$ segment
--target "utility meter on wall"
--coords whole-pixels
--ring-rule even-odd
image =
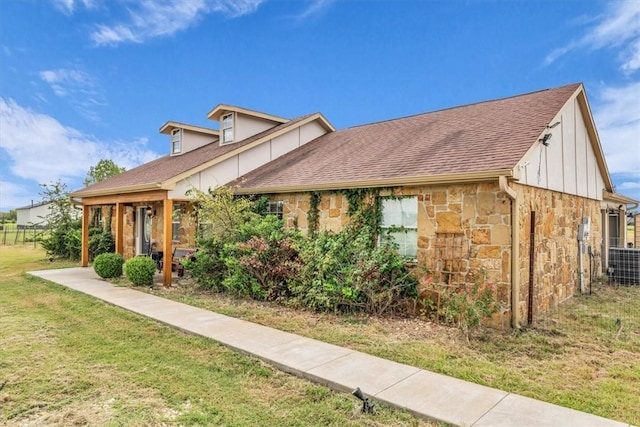
[[[579,224],[578,235],[578,241],[585,241],[589,240],[590,236],[590,217],[583,217],[582,220],[581,224]]]

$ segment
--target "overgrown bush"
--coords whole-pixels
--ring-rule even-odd
[[[277,300],[283,298],[287,298],[291,295],[290,288],[291,283],[297,279],[301,265],[301,261],[297,249],[299,237],[296,232],[285,230],[282,221],[271,215],[263,217],[257,216],[240,227],[238,234],[240,241],[234,244],[225,245],[224,258],[228,273],[223,283],[226,289],[240,295],[247,295],[260,300]]]
[[[446,324],[455,326],[468,336],[472,331],[480,326],[484,320],[489,318],[499,310],[499,306],[494,285],[483,280],[485,276],[481,274],[472,282],[455,285],[446,285],[433,280],[433,276],[427,276],[424,282],[425,289],[437,292],[440,296],[440,307],[430,307],[436,309],[434,315]]]
[[[124,259],[120,254],[112,253],[103,253],[98,255],[93,262],[93,266],[96,273],[103,278],[113,278],[120,277],[123,272]]]
[[[184,260],[183,264],[185,268],[202,288],[219,292],[224,290],[223,281],[227,274],[227,269],[223,253],[224,244],[212,238],[198,240],[198,250],[191,259]]]
[[[199,241],[199,249],[194,259],[184,264],[201,286],[261,300],[276,300],[295,305],[300,305],[321,311],[348,312],[363,311],[374,315],[402,309],[404,300],[417,297],[416,282],[394,244],[389,241],[377,246],[377,234],[360,215],[354,215],[352,224],[339,233],[314,233],[305,238],[297,231],[285,230],[282,221],[272,215],[262,216],[255,213],[261,211],[246,198],[234,198],[230,190],[221,187],[207,193],[194,190],[193,195],[198,218],[213,226],[210,233]],[[256,203],[265,203],[265,198],[260,198]]]
[[[80,259],[81,251],[81,225],[79,221],[73,221],[59,226],[51,230],[49,234],[40,241],[48,256],[63,258],[71,260],[76,260]]]
[[[124,265],[124,272],[127,279],[137,286],[148,286],[153,285],[153,279],[156,268],[155,262],[149,257],[143,256],[139,256],[127,260]]]
[[[91,228],[89,231],[89,259],[94,260],[98,255],[106,253],[110,253],[115,251],[115,240],[110,230],[103,230],[99,228]]]
[[[315,239],[308,240],[301,251],[302,265],[300,279],[293,291],[296,299],[306,306],[321,311],[345,312],[362,311],[372,314],[381,314],[395,310],[401,310],[402,301],[407,298],[416,298],[417,280],[412,276],[403,259],[397,252],[393,243],[387,242],[378,246],[372,245],[371,232],[366,226],[360,227],[347,226],[339,233],[320,232]]]

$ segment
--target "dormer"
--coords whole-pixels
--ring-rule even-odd
[[[162,134],[170,135],[170,146],[169,151],[172,156],[183,154],[205,145],[219,140],[219,131],[212,129],[171,121],[167,121],[158,131]]]
[[[220,104],[207,114],[207,119],[219,121],[220,145],[224,145],[238,142],[278,125],[288,122],[289,120],[284,118],[264,113],[230,105]]]

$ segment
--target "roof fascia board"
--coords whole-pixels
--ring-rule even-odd
[[[158,183],[148,183],[146,184],[142,184],[131,186],[126,186],[122,187],[91,191],[79,190],[75,192],[70,193],[70,197],[79,197],[84,198],[89,197],[104,196],[118,194],[132,193],[136,193],[148,191],[161,189],[161,185]]]
[[[207,115],[207,119],[214,120],[219,120],[221,115],[225,112],[234,112],[254,117],[276,122],[281,123],[285,123],[290,120],[284,118],[266,113],[261,112],[230,105],[223,104],[219,104],[210,111]]]
[[[175,188],[176,183],[193,175],[235,156],[251,149],[268,141],[278,137],[298,128],[315,120],[320,120],[320,122],[326,129],[334,129],[321,114],[317,113],[295,124],[260,138],[253,142],[240,147],[223,155],[217,157],[211,160],[191,169],[162,182],[160,188],[170,190]]]
[[[603,189],[603,198],[604,202],[609,201],[617,203],[630,204],[636,204],[640,203],[640,201],[633,199],[618,193],[614,193]]]
[[[581,84],[579,88],[574,95],[577,98],[583,118],[586,124],[587,130],[596,158],[599,167],[605,183],[605,189],[609,191],[613,191],[613,183],[607,166],[606,161],[600,140],[586,95],[583,85]]]
[[[253,188],[246,188],[238,187],[234,188],[234,193],[240,194],[294,193],[299,192],[341,190],[345,189],[364,188],[391,187],[442,184],[455,184],[485,181],[498,180],[500,176],[505,176],[509,178],[514,178],[512,169],[503,169],[499,170],[429,176],[420,176],[373,180],[344,182],[321,184],[310,184],[298,186],[285,186]]]
[[[187,130],[199,133],[208,135],[219,136],[219,131],[214,129],[207,128],[173,121],[168,121],[159,129],[159,133],[164,134],[169,134],[173,129],[178,128]]]

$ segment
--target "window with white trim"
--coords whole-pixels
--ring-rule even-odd
[[[280,220],[284,219],[283,218],[283,202],[281,201],[268,201],[265,208],[265,215],[275,215]]]
[[[385,198],[381,200],[382,204],[382,215],[381,232],[380,237],[381,241],[389,239],[396,243],[398,247],[399,254],[405,257],[415,259],[417,255],[417,197],[413,196],[412,197],[392,198]]]
[[[234,138],[234,113],[229,113],[222,116],[221,124],[222,144],[232,142]]]
[[[180,228],[181,224],[182,210],[180,205],[173,205],[172,222],[172,242],[180,242]]]
[[[182,130],[180,129],[173,129],[171,132],[171,150],[172,154],[180,153],[181,151],[181,142]]]

